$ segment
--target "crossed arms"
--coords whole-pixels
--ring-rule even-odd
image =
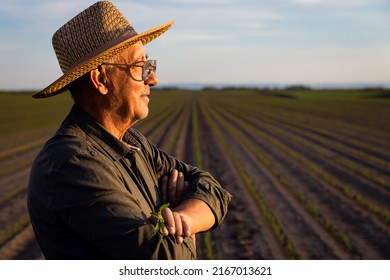
[[[195,243],[195,234],[210,229],[215,223],[215,218],[209,206],[201,200],[197,199],[182,199],[184,194],[188,187],[188,182],[184,180],[184,176],[182,172],[178,172],[177,170],[173,170],[170,174],[162,177],[160,186],[161,198],[164,204],[169,202],[172,207],[166,208],[162,211],[162,215],[165,221],[165,226],[164,235],[171,235],[175,236],[176,243],[180,245],[183,241],[183,238],[191,236]],[[154,219],[150,220],[155,223]]]

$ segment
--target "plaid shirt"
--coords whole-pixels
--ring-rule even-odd
[[[196,251],[193,240],[189,237],[181,244],[176,244],[172,236],[162,237],[158,234],[152,236],[153,225],[148,220],[152,211],[157,211],[161,204],[158,179],[176,169],[183,172],[191,186],[183,198],[194,198],[202,200],[210,207],[216,219],[215,228],[219,226],[226,214],[231,195],[223,189],[210,174],[168,155],[156,147],[137,131],[130,128],[121,141],[116,138],[88,114],[75,105],[55,135],[45,145],[32,164],[28,192],[28,207],[35,234],[43,253],[47,259],[196,259]]]

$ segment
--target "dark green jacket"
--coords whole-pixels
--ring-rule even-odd
[[[210,174],[182,162],[158,149],[136,130],[130,128],[121,142],[90,116],[75,105],[54,137],[47,142],[33,163],[31,171],[28,192],[28,207],[34,231],[42,251],[47,259],[193,259],[197,257],[192,238],[186,238],[182,244],[176,244],[172,236],[162,238],[159,234],[152,236],[153,225],[147,219],[153,211],[157,211],[161,205],[159,189],[159,179],[174,169],[182,171],[190,185],[189,191],[185,194],[185,198],[197,198],[208,204],[217,219],[213,229],[219,226],[227,212],[227,207],[231,197]]]

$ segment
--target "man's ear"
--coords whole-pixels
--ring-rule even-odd
[[[101,66],[99,66],[99,67],[90,71],[90,77],[92,84],[96,90],[98,90],[102,95],[106,95],[108,93],[107,82],[107,78],[105,68]]]

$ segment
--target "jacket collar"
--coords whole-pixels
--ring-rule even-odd
[[[124,136],[122,141],[118,139],[108,131],[107,131],[103,125],[102,125],[90,115],[78,106],[74,104],[68,116],[74,123],[78,125],[85,134],[90,137],[108,153],[113,159],[118,160],[130,153],[133,153],[140,150],[140,145],[136,139],[127,131]]]

